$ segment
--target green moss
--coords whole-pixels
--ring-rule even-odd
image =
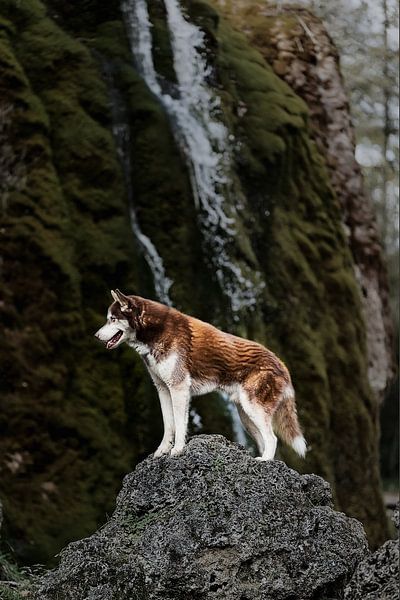
[[[2,308],[1,321],[12,334],[7,336],[1,349],[1,358],[7,370],[0,422],[2,455],[12,457],[20,453],[24,460],[16,473],[5,467],[1,485],[1,494],[7,519],[6,532],[11,542],[17,538],[19,555],[40,562],[52,556],[68,541],[91,533],[110,510],[122,477],[139,457],[153,449],[159,436],[160,420],[153,390],[142,384],[145,375],[141,365],[121,351],[111,355],[95,345],[92,334],[102,322],[108,302],[107,290],[115,286],[135,288],[137,255],[130,228],[123,179],[110,129],[109,99],[95,60],[83,45],[69,36],[45,16],[44,7],[38,3],[8,2],[1,7],[5,19],[11,18],[16,30],[2,31],[1,81],[8,83],[6,100],[14,106],[10,135],[15,148],[23,147],[26,184],[22,190],[11,195],[4,224],[6,234],[1,241],[4,264],[2,284],[7,301]],[[142,407],[144,418],[135,415],[135,404]],[[149,422],[158,424],[149,435]],[[129,386],[125,384],[121,374],[130,379]],[[128,423],[128,415],[138,417]]]
[[[174,510],[173,508],[164,507],[160,509],[150,511],[143,516],[138,518],[138,517],[131,515],[126,516],[122,515],[119,517],[122,527],[131,538],[139,536],[143,530],[153,523],[169,519],[173,516]]]
[[[386,533],[386,522],[382,504],[377,463],[377,432],[373,398],[368,383],[364,325],[362,320],[360,300],[349,250],[342,230],[340,210],[323,161],[311,139],[306,105],[273,72],[256,48],[268,48],[268,31],[258,37],[252,34],[253,19],[258,18],[259,32],[264,18],[249,6],[246,26],[253,43],[252,48],[242,34],[233,31],[223,20],[208,23],[218,44],[215,65],[224,90],[223,101],[225,110],[231,112],[226,121],[242,144],[236,169],[248,201],[248,210],[259,217],[259,227],[254,230],[252,245],[267,284],[262,311],[268,317],[264,327],[252,335],[278,353],[290,368],[297,393],[299,413],[311,448],[305,463],[296,459],[291,451],[281,447],[281,455],[298,469],[320,473],[332,483],[338,507],[363,520],[373,545],[383,540]],[[247,333],[255,331],[250,322]]]
[[[194,205],[188,173],[181,152],[177,146],[167,117],[161,106],[148,89],[133,67],[126,40],[122,39],[119,47],[115,42],[115,36],[120,35],[120,24],[110,23],[100,27],[93,46],[108,62],[113,74],[113,82],[124,100],[132,139],[131,150],[132,179],[135,209],[142,230],[154,243],[162,258],[167,273],[173,282],[170,293],[177,306],[189,312],[204,316],[216,307],[207,288],[214,276],[204,256],[197,214]],[[146,273],[141,269],[140,276],[142,282],[146,282]],[[218,296],[217,283],[211,283]],[[162,74],[168,75],[168,70]]]
[[[9,585],[10,584],[0,582],[0,591],[2,599],[3,600],[21,600],[24,596],[20,594],[20,592]]]
[[[149,15],[152,28],[151,32],[153,43],[153,59],[156,72],[161,73],[169,82],[176,83],[176,76],[173,61],[173,55],[171,46],[171,42],[167,25],[167,17],[164,3],[152,2],[149,5]]]
[[[0,83],[4,100],[14,106],[9,136],[14,149],[22,155],[27,182],[23,189],[10,195],[0,247],[4,262],[2,286],[6,295],[0,318],[7,334],[0,349],[5,376],[0,406],[1,453],[9,460],[18,452],[24,458],[18,472],[3,467],[1,489],[11,542],[17,539],[20,555],[36,561],[49,559],[68,540],[91,533],[111,509],[122,476],[155,447],[161,435],[161,417],[154,390],[139,359],[127,348],[109,354],[95,344],[91,334],[101,325],[108,302],[106,290],[116,287],[154,297],[152,277],[137,249],[130,227],[125,184],[111,132],[110,87],[114,87],[123,99],[130,129],[132,174],[135,208],[143,231],[154,242],[172,281],[171,296],[178,307],[267,344],[286,361],[294,377],[300,416],[311,448],[305,464],[283,447],[280,454],[298,469],[317,472],[332,481],[338,506],[364,521],[374,543],[385,537],[385,522],[379,491],[376,452],[376,417],[366,375],[365,334],[351,261],[342,232],[340,210],[329,184],[325,166],[311,139],[306,106],[272,71],[256,48],[228,25],[206,1],[187,2],[187,11],[204,29],[222,103],[222,118],[237,141],[232,149],[235,164],[233,189],[227,205],[240,199],[237,229],[242,239],[233,242],[235,261],[261,274],[266,286],[257,307],[234,325],[210,264],[209,250],[204,248],[185,163],[165,114],[134,68],[117,3],[83,2],[80,16],[71,2],[48,1],[47,10],[39,1],[19,2],[8,0],[1,3],[0,52]],[[162,75],[173,81],[169,43],[160,5],[150,2],[158,48],[155,58]],[[231,435],[231,425],[224,404],[206,399],[196,402],[205,430]],[[101,76],[107,63],[113,80]]]
[[[29,578],[29,573],[27,569],[21,571],[10,556],[0,551],[0,596],[2,600],[21,600],[29,596],[29,591],[32,587]]]

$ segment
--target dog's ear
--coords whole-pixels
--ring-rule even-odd
[[[111,289],[111,294],[115,302],[118,302],[120,306],[121,311],[124,312],[131,312],[132,310],[131,303],[129,297],[125,295],[117,289],[115,291]]]

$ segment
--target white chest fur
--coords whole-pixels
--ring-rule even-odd
[[[145,344],[140,342],[133,338],[132,338],[127,342],[129,346],[135,349],[141,356],[145,356],[149,354],[150,350],[150,348]]]
[[[151,353],[146,356],[146,362],[148,366],[149,370],[159,378],[166,383],[172,382],[174,380],[174,376],[178,363],[179,358],[177,352],[172,352],[165,358],[157,362]]]

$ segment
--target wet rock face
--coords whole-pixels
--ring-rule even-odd
[[[359,285],[367,338],[369,382],[378,400],[382,400],[384,393],[394,374],[393,327],[390,315],[388,281],[376,219],[372,205],[365,191],[360,167],[355,158],[355,135],[351,119],[349,104],[340,69],[338,52],[322,21],[307,10],[298,6],[267,6],[263,3],[237,1],[228,4],[225,0],[213,0],[260,51],[277,75],[287,82],[291,88],[305,101],[309,110],[312,135],[325,161],[331,183],[339,200],[348,243],[353,258],[355,275]]]
[[[393,333],[389,307],[387,275],[374,211],[365,191],[360,167],[355,158],[355,136],[350,114],[349,105],[340,71],[338,53],[322,22],[308,11],[299,9],[294,11],[290,9],[277,16],[273,31],[276,36],[271,44],[271,51],[276,48],[278,63],[282,61],[285,65],[282,76],[309,106],[314,139],[326,161],[331,181],[340,202],[349,245],[354,260],[356,277],[360,287],[367,337],[369,382],[378,399],[382,400],[385,391],[393,376]],[[284,56],[284,44],[289,44],[292,52],[299,43],[304,51],[292,57]]]
[[[190,441],[183,455],[178,458],[147,459],[125,478],[112,518],[102,529],[89,538],[69,545],[63,553],[59,568],[42,579],[35,600],[136,599],[185,600],[189,599],[260,600],[341,599],[345,585],[367,548],[364,530],[359,522],[333,510],[329,485],[319,477],[312,475],[300,475],[279,461],[264,463],[255,460],[247,452],[220,436],[197,436]]]
[[[332,172],[342,164],[350,165],[348,139],[345,152],[335,152],[347,115],[334,109],[330,83],[321,84],[320,64],[304,58],[301,47],[315,57],[314,47],[301,25],[295,36],[301,36],[293,54],[287,48],[295,37],[272,29],[278,20],[265,14],[266,3],[223,0],[236,13],[243,4],[252,13],[260,5],[259,30],[253,35],[252,16],[239,14],[234,28],[204,0],[178,2],[191,22],[204,31],[211,92],[221,96],[220,123],[229,129],[233,188],[226,195],[227,216],[237,214],[235,229],[226,245],[233,272],[259,273],[247,291],[261,283],[260,301],[240,319],[228,309],[227,295],[218,282],[219,230],[214,244],[207,244],[187,167],[171,120],[136,69],[118,1],[85,0],[76,12],[70,0],[1,1],[0,76],[10,111],[9,144],[14,154],[24,156],[24,187],[10,194],[0,249],[3,258],[4,302],[0,304],[0,321],[7,332],[0,353],[5,379],[0,401],[0,455],[5,458],[1,466],[0,492],[7,517],[9,541],[23,561],[45,562],[70,540],[88,536],[105,513],[109,514],[122,476],[158,446],[162,427],[158,396],[139,357],[126,347],[111,355],[94,341],[93,334],[103,323],[108,303],[107,290],[115,287],[151,298],[174,282],[168,293],[176,307],[227,330],[265,344],[287,363],[294,381],[301,421],[311,449],[303,466],[331,481],[337,507],[363,521],[374,547],[387,539],[378,467],[376,408],[368,382],[368,365],[359,289],[342,225],[343,214],[333,190],[346,189],[347,173],[334,185],[324,152],[326,141],[336,160]],[[176,80],[165,1],[146,0],[151,22],[155,68],[168,88]],[[210,404],[202,399],[195,403],[204,432],[236,433],[222,400]],[[313,63],[305,77],[293,77],[293,89],[278,77],[264,59],[275,61],[275,39],[280,42],[279,56],[295,54],[287,65]],[[306,100],[312,116],[319,113],[332,130],[332,143],[324,137],[318,148],[301,95]],[[159,287],[160,261],[147,262],[145,247],[157,250],[168,282]],[[375,340],[382,339],[382,319],[369,312],[368,327],[375,326]],[[291,451],[282,449],[283,460],[300,469]],[[335,73],[328,54],[320,57],[331,76]],[[133,226],[128,212],[132,199],[138,223]],[[359,212],[358,231],[364,231],[364,215]],[[385,362],[374,371],[385,374]],[[32,414],[40,416],[32,429]],[[305,85],[313,96],[307,101]]]
[[[386,541],[376,552],[372,553],[359,564],[351,580],[345,590],[345,600],[375,600],[379,598],[381,600],[397,600],[399,593],[399,539]],[[397,528],[399,528],[399,511],[397,507],[393,519]]]

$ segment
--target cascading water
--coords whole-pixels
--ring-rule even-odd
[[[134,210],[131,161],[130,156],[130,131],[125,103],[117,87],[114,82],[113,63],[100,54],[99,58],[102,63],[103,69],[111,104],[112,129],[117,151],[123,170],[128,199],[132,230],[139,244],[153,276],[153,284],[158,298],[167,305],[173,305],[169,296],[169,291],[172,281],[166,276],[162,261],[153,243],[141,230]],[[229,401],[228,396],[224,396],[232,422],[232,429],[235,441],[246,446],[246,437],[241,425],[239,416]],[[190,410],[190,417],[195,431],[199,433],[202,429],[202,420],[193,405]]]
[[[243,309],[255,307],[262,284],[256,282],[259,276],[252,270],[252,277],[229,256],[229,247],[236,233],[237,212],[234,203],[224,201],[231,194],[229,141],[230,137],[226,128],[218,119],[219,98],[212,92],[207,82],[211,72],[204,57],[205,47],[203,32],[184,17],[178,0],[164,0],[166,11],[177,83],[173,96],[163,90],[153,62],[151,26],[147,4],[147,0],[123,0],[122,5],[136,67],[150,89],[160,102],[169,116],[176,140],[185,155],[190,174],[194,200],[198,209],[202,232],[217,279],[223,292],[229,298],[233,318]]]
[[[236,233],[235,222],[237,215],[233,202],[229,207],[231,213],[228,217],[225,198],[230,196],[230,153],[228,149],[230,138],[227,130],[217,117],[220,100],[209,88],[207,80],[211,73],[203,55],[205,50],[203,32],[184,17],[178,0],[164,0],[169,28],[175,73],[178,84],[173,96],[163,90],[153,62],[151,28],[147,0],[123,0],[122,7],[125,17],[131,46],[136,66],[152,93],[156,96],[169,116],[175,137],[185,156],[189,170],[195,204],[199,212],[201,227],[221,289],[229,299],[234,318],[244,308],[255,307],[262,284],[255,284],[258,275],[253,272],[253,280],[246,275],[237,263],[229,258],[228,247]],[[247,439],[237,411],[224,396],[232,422],[232,429],[237,443],[247,446]]]
[[[113,68],[112,64],[102,56],[101,59],[105,76],[107,81],[111,102],[112,129],[116,145],[118,155],[122,165],[128,198],[128,203],[132,230],[147,263],[152,273],[154,286],[156,294],[160,301],[168,305],[172,305],[169,292],[172,282],[166,275],[162,260],[150,238],[143,233],[139,225],[134,207],[134,203],[130,151],[130,132],[126,108],[118,88],[114,85]]]

